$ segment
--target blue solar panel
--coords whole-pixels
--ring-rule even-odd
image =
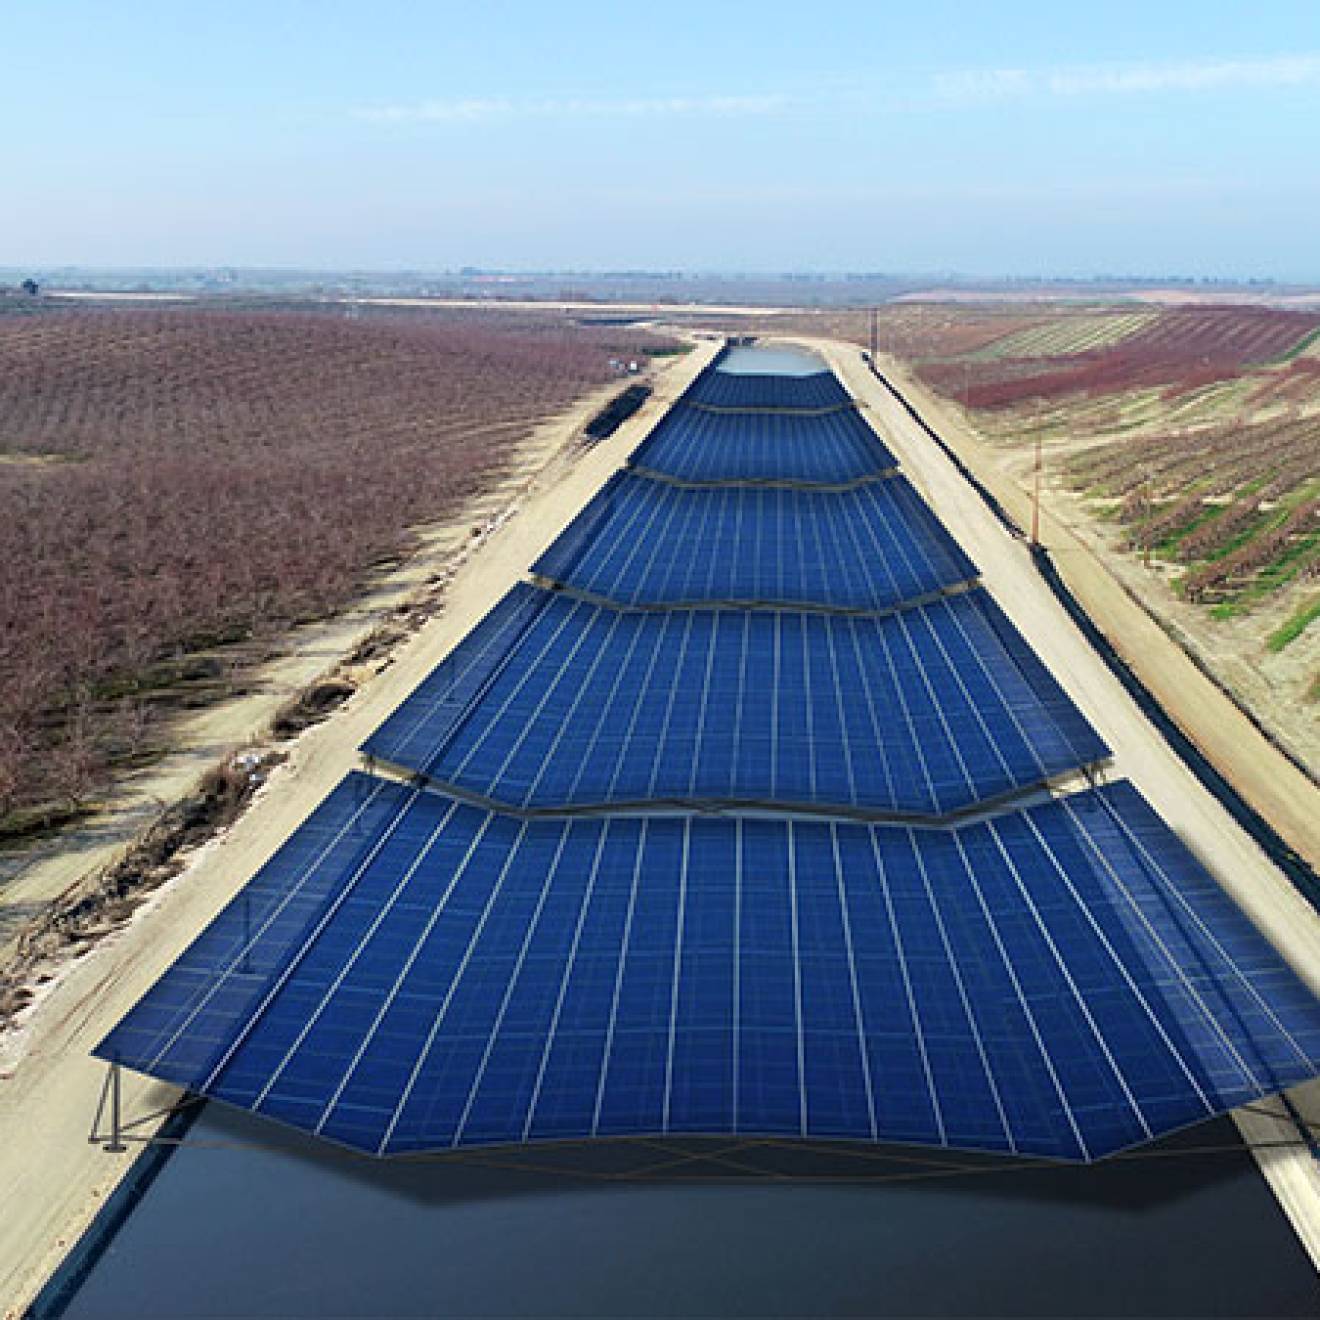
[[[615,477],[532,568],[538,575],[609,600],[633,605],[717,602],[759,602],[812,605],[876,611],[940,593],[975,578],[975,568],[903,477],[837,491],[791,488],[683,487],[627,473]]]
[[[97,1049],[99,1055],[373,1154],[546,1139],[672,1133],[845,1137],[1091,1160],[1320,1073],[1320,1004],[1126,783],[949,830],[725,817],[515,819],[413,789],[353,775],[260,874],[257,911],[238,898]],[[358,848],[325,848],[360,812]],[[281,912],[298,912],[302,928],[268,933]]]
[[[719,408],[744,409],[764,408],[817,410],[850,405],[851,398],[836,377],[829,370],[800,376],[732,373],[709,368],[694,383],[684,397],[688,401]]]
[[[472,670],[466,642],[435,670],[363,746],[367,754],[502,805],[543,810],[604,803],[755,802],[934,817],[994,800],[1106,756],[1106,747],[981,588],[887,616],[838,615],[782,610],[624,610],[522,586],[500,610],[532,617],[503,658],[483,662],[487,675],[478,696],[456,716],[454,674]]]
[[[898,463],[858,411],[848,408],[820,415],[772,413],[715,413],[680,404],[670,411],[632,455],[631,464],[640,470],[691,482],[717,482],[841,484],[876,478],[895,469]]]
[[[191,1086],[222,1063],[243,1023],[260,1010],[273,987],[289,975],[311,933],[327,922],[345,895],[345,879],[373,860],[403,826],[402,841],[414,837],[405,818],[413,796],[390,781],[353,773],[336,788],[187,951],[168,973],[169,996],[149,995],[116,1031],[115,1038],[130,1052],[143,1047],[162,1056],[153,1074],[181,1086]]]

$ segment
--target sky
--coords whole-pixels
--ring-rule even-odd
[[[1186,276],[1320,281],[1320,2],[982,0],[850,3],[525,3],[521,0],[236,0],[199,4],[145,0],[6,0],[0,108],[5,134],[0,205],[0,266],[243,266],[376,270],[502,269],[957,272],[975,276]]]

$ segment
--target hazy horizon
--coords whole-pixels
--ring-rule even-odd
[[[976,274],[958,270],[867,270],[843,268],[629,267],[587,266],[543,267],[424,266],[358,265],[246,265],[223,261],[210,263],[96,265],[76,262],[0,264],[0,275],[16,279],[35,272],[66,272],[94,276],[149,274],[166,276],[227,273],[292,277],[296,276],[458,278],[522,281],[551,278],[606,280],[642,279],[684,281],[714,280],[741,281],[864,281],[977,286],[1010,285],[1105,285],[1126,286],[1189,285],[1262,286],[1320,288],[1320,277],[1313,279],[1255,276],[1213,276],[1194,271],[1168,271],[1153,273],[1110,271],[1073,275],[992,273]]]
[[[1315,283],[1320,267],[1306,222],[1320,198],[1320,10],[1300,1],[1258,5],[1118,2],[1099,12],[1021,0],[982,11],[942,0],[915,8],[841,3],[821,22],[799,5],[697,6],[684,0],[661,11],[630,12],[595,2],[552,7],[515,2],[488,12],[402,5],[236,0],[221,11],[195,13],[155,0],[112,11],[84,0],[61,0],[8,13],[9,60],[0,98],[15,133],[7,157],[11,188],[0,230],[0,266],[448,272],[466,266],[522,272],[691,271],[705,273],[956,272],[965,279],[1194,278]]]

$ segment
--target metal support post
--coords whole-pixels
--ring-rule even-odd
[[[121,1071],[119,1063],[111,1063],[108,1081],[110,1108],[110,1124],[109,1141],[102,1147],[107,1153],[123,1153],[128,1149],[122,1138],[121,1097]]]

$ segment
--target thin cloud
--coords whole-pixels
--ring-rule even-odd
[[[743,118],[834,108],[862,114],[889,111],[921,111],[936,106],[953,108],[1036,99],[1134,96],[1240,90],[1266,91],[1320,85],[1320,54],[1299,54],[1250,59],[1204,59],[1172,63],[954,70],[935,73],[924,86],[895,84],[886,95],[845,80],[843,86],[817,87],[808,94],[768,94],[614,98],[529,98],[495,97],[454,98],[358,107],[351,114],[361,121],[383,125],[435,124],[480,125],[519,121],[590,119]]]
[[[939,101],[951,104],[976,103],[1017,98],[1030,93],[1033,89],[1034,77],[1029,71],[1021,69],[997,69],[993,70],[959,71],[936,74],[933,81],[935,94]]]
[[[1110,69],[1059,71],[1048,76],[1047,89],[1058,95],[1116,94],[1173,91],[1198,91],[1228,88],[1280,88],[1320,82],[1320,55],[1301,55],[1252,60],[1218,60]]]
[[[790,98],[780,95],[723,96],[604,99],[537,99],[483,98],[424,101],[410,104],[361,108],[354,112],[357,118],[371,122],[389,124],[428,123],[484,123],[517,120],[591,118],[739,117],[775,114],[788,106]]]
[[[1043,70],[1005,69],[954,72],[936,75],[933,87],[938,101],[952,105],[1018,99],[1034,96],[1076,97],[1140,95],[1173,92],[1197,92],[1236,89],[1281,89],[1320,83],[1320,55],[1305,54],[1253,59],[1210,59],[1164,64],[1138,64],[1111,66],[1082,66]]]

